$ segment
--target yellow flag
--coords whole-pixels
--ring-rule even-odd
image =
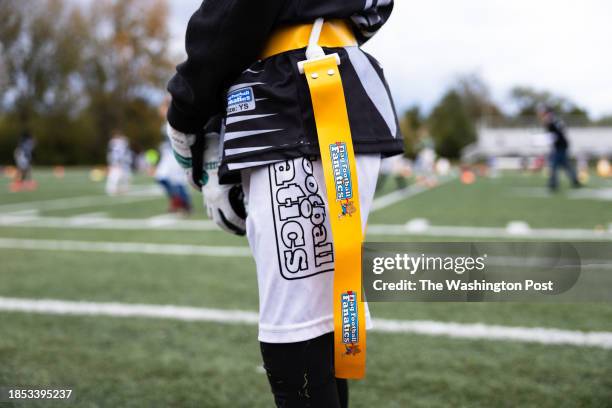
[[[337,55],[331,55],[302,63],[309,86],[315,118],[329,206],[329,213],[333,239],[335,268],[333,297],[334,317],[335,368],[337,378],[360,379],[365,375],[366,348],[365,310],[362,295],[361,268],[361,246],[363,239],[356,163],[343,86],[338,66]]]

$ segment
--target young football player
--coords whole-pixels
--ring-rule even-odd
[[[361,222],[364,229],[376,186],[381,158],[403,153],[403,145],[392,100],[380,64],[359,48],[387,22],[393,7],[393,0],[206,0],[192,17],[186,33],[187,60],[180,66],[167,87],[173,98],[168,114],[169,133],[177,159],[186,170],[193,185],[202,190],[209,215],[222,229],[237,234],[246,234],[256,262],[260,303],[259,338],[264,364],[277,407],[347,407],[348,389],[346,380],[336,379],[334,363],[334,315],[332,295],[334,280],[334,247],[330,226],[330,218],[349,216],[354,212],[354,204],[347,202],[342,214],[330,213],[313,103],[306,77],[300,72],[299,63],[310,58],[306,51],[309,44],[320,45],[328,56],[338,53],[346,107],[328,106],[347,112],[354,146]],[[325,75],[335,75],[331,69]]]
[[[119,132],[115,131],[109,142],[108,147],[107,154],[108,172],[106,186],[106,193],[111,196],[127,193],[129,189],[131,180],[131,168],[133,161],[132,153],[130,149],[128,139]]]
[[[14,159],[18,171],[15,179],[10,186],[10,190],[14,192],[25,190],[35,190],[37,187],[37,183],[32,178],[32,165],[33,153],[36,143],[31,133],[26,130],[22,134],[17,147],[14,152]]]

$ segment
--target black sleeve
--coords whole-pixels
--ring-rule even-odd
[[[187,28],[186,41],[187,60],[177,67],[177,72],[167,85],[173,99],[168,112],[168,120],[172,127],[184,133],[200,132],[209,119],[223,110],[223,92],[240,73],[256,60],[264,46],[270,32],[274,27],[277,16],[285,0],[205,0],[191,18]]]
[[[394,0],[388,0],[386,1],[378,1],[379,5],[351,16],[351,19],[359,44],[362,45],[375,35],[389,19],[392,13],[394,6]]]
[[[561,138],[565,138],[565,133],[563,125],[557,121],[553,121],[548,124],[547,129],[549,132],[555,135],[555,139]]]

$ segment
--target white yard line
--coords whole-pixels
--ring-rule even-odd
[[[207,246],[197,245],[158,244],[148,243],[122,242],[104,242],[82,241],[60,240],[40,240],[0,238],[0,248],[5,249],[28,250],[41,250],[79,252],[90,252],[136,254],[181,255],[211,256],[218,257],[251,257],[251,253],[248,247]]]
[[[393,333],[408,333],[466,339],[475,339],[509,341],[546,344],[551,345],[569,345],[587,347],[597,347],[607,349],[612,349],[612,332],[587,332],[535,327],[533,328],[500,326],[496,325],[456,323],[452,322],[387,320],[375,319],[374,324],[377,331]]]
[[[542,240],[596,240],[612,240],[612,230],[604,230],[600,231],[585,229],[530,229],[523,232],[506,228],[487,227],[451,226],[438,226],[424,225],[418,229],[409,224],[405,225],[390,225],[369,225],[367,231],[367,235],[372,236],[419,236],[442,237],[484,238],[501,239]]]
[[[35,209],[25,209],[27,210],[13,211],[15,212],[5,213],[5,215],[16,216],[29,216],[34,217],[39,215],[40,211]]]
[[[0,238],[0,249],[30,250],[39,251],[95,252],[108,253],[139,254],[208,256],[219,257],[245,257],[249,259],[252,255],[248,246],[214,246],[148,243],[124,242],[107,242],[60,240]],[[527,267],[523,261],[514,257],[505,257],[497,256],[488,258],[491,265],[506,266]],[[586,269],[611,269],[612,265],[605,259],[581,259],[581,268]],[[529,261],[531,266],[544,265],[551,265],[556,259],[543,257],[537,258],[532,257]],[[444,256],[442,253],[436,256]]]
[[[12,227],[15,226],[20,226],[21,224],[39,221],[40,217],[36,215],[14,215],[8,214],[10,215],[0,215],[0,226]],[[63,225],[66,223],[66,219],[64,217],[62,224]]]
[[[415,184],[374,199],[371,209],[371,213],[381,210],[409,198],[441,186],[455,179],[456,178],[449,178],[440,181],[439,184],[434,187],[428,187]]]
[[[108,218],[108,214],[104,212],[95,212],[91,213],[84,213],[75,215],[70,217],[70,219],[77,219],[81,218],[86,219],[91,219],[93,218],[98,219],[102,218],[106,219]]]
[[[374,331],[389,333],[402,333],[476,340],[507,341],[544,344],[549,345],[566,345],[612,349],[612,332],[588,332],[536,327],[532,328],[450,322],[374,319]],[[166,319],[196,322],[212,322],[226,324],[255,325],[259,322],[257,312],[188,307],[168,305],[155,305],[112,303],[101,303],[49,300],[0,298],[0,311],[53,315],[128,317]]]
[[[81,216],[71,217],[42,217],[22,215],[4,215],[0,214],[0,226],[30,228],[77,229],[110,230],[162,230],[185,231],[221,231],[211,220],[199,220],[179,219],[175,217],[154,217],[146,219],[117,219],[102,217],[85,217]],[[70,222],[75,220],[76,218],[77,222]]]
[[[517,228],[518,224],[505,227],[440,226],[432,226],[425,220],[413,220],[404,225],[390,224],[373,224],[368,226],[367,236],[420,236],[478,238],[507,239],[542,240],[612,240],[612,225],[606,230],[548,228],[550,229]],[[195,220],[183,219],[165,215],[143,219],[116,219],[101,217],[86,216],[66,217],[42,217],[26,213],[22,215],[8,214],[0,214],[0,227],[39,228],[74,229],[115,230],[209,231],[221,231],[211,220]]]
[[[153,228],[159,227],[161,228],[165,227],[166,228],[170,228],[176,225],[178,221],[181,221],[180,216],[176,214],[162,214],[157,216],[151,217],[146,220],[147,224],[148,225]]]
[[[148,189],[141,191],[135,191],[123,196],[110,197],[105,195],[72,197],[37,201],[33,201],[10,204],[0,205],[0,213],[11,213],[16,211],[33,210],[57,210],[81,208],[117,205],[154,200],[159,198],[162,194],[154,194]]]
[[[79,214],[75,216],[70,217],[66,220],[68,225],[78,227],[90,226],[94,226],[98,224],[104,223],[107,218],[107,214],[102,212],[96,212],[98,213],[93,213]]]

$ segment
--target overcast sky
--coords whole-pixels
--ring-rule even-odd
[[[490,84],[495,99],[508,108],[508,91],[513,85],[521,84],[554,91],[572,99],[596,116],[612,112],[612,1],[605,0],[397,0],[395,10],[390,21],[365,48],[383,64],[399,110],[416,103],[429,109],[459,74],[477,72]],[[200,0],[171,0],[172,12],[173,49],[178,53],[183,49],[183,38],[188,18],[200,5]]]

